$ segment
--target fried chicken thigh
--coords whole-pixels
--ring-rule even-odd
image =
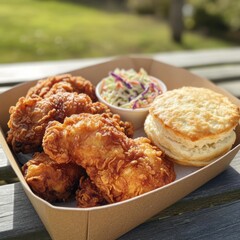
[[[142,137],[136,139],[128,138],[123,132],[118,130],[116,126],[118,124],[112,122],[110,118],[105,118],[98,114],[94,115],[90,114],[79,114],[66,118],[63,124],[56,121],[51,122],[47,128],[43,140],[43,149],[52,159],[58,163],[75,163],[83,167],[91,180],[107,201],[109,203],[117,202],[134,197],[162,186],[171,182],[175,179],[175,174],[173,164],[165,159],[162,153],[159,149],[152,145],[149,139]]]
[[[31,153],[30,152],[38,151],[41,146],[42,142],[42,138],[44,134],[46,127],[49,121],[56,120],[62,122],[66,116],[70,116],[76,113],[89,113],[93,114],[110,112],[109,108],[102,103],[98,102],[93,103],[91,99],[88,95],[84,94],[71,93],[67,92],[58,92],[48,97],[42,98],[38,96],[33,97],[21,97],[15,106],[10,107],[10,118],[8,125],[10,129],[8,133],[7,140],[12,147],[15,152]]]
[[[79,76],[73,76],[69,74],[63,74],[65,75],[61,75],[50,77],[46,79],[39,80],[36,85],[30,88],[26,96],[27,97],[39,96],[43,98],[48,97],[58,92],[71,92],[84,93],[88,95],[92,100],[92,101],[96,101],[97,99],[95,92],[95,88],[91,82]]]
[[[85,171],[79,166],[73,163],[67,164],[58,164],[54,161],[49,158],[46,154],[42,152],[43,153],[35,153],[32,159],[23,165],[22,169],[24,177],[26,181],[35,194],[44,199],[50,202],[61,201],[66,201],[73,193],[74,195],[79,183],[79,178],[85,174]]]

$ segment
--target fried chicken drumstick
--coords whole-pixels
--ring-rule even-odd
[[[59,163],[75,163],[83,167],[86,171],[89,177],[94,184],[108,203],[119,202],[134,197],[162,186],[175,180],[175,174],[173,164],[164,159],[162,152],[150,143],[149,139],[142,137],[135,139],[128,138],[124,133],[116,128],[116,123],[113,123],[110,118],[105,118],[101,115],[83,114],[75,114],[65,119],[63,124],[56,121],[51,122],[47,128],[43,140],[43,149],[53,160]]]

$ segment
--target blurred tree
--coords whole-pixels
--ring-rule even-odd
[[[196,0],[188,0],[188,3],[192,5],[193,13],[192,17],[187,19],[193,23],[190,26],[186,25],[189,29],[203,30],[201,31],[207,34],[215,35],[227,38],[230,40],[234,40],[239,42],[240,38],[240,1],[238,0]]]
[[[172,37],[173,41],[180,43],[181,43],[184,26],[183,21],[183,15],[182,11],[184,3],[184,0],[171,0],[170,8],[169,13],[169,17],[170,25],[172,33]]]
[[[172,1],[166,0],[154,0],[154,9],[156,16],[161,18],[162,19],[167,20],[169,17],[169,10],[171,2]]]
[[[138,13],[139,14],[154,14],[162,19],[169,21],[172,34],[172,39],[176,42],[181,43],[184,26],[183,16],[183,12],[184,0],[132,0],[128,0],[127,3],[128,8],[133,11]]]
[[[130,10],[139,14],[153,14],[155,13],[154,4],[154,0],[128,0],[127,2],[127,6]]]

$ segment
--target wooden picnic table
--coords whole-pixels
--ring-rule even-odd
[[[126,234],[121,237],[122,240],[129,239],[230,239],[240,239],[240,153],[238,153],[226,170],[216,177],[201,187],[184,198]],[[0,239],[51,239],[45,228],[24,192],[20,183],[8,162],[8,161],[0,145]],[[154,54],[147,56],[176,66],[185,68],[212,81],[220,87],[222,87],[240,99],[240,48],[236,48],[213,50],[190,51]],[[12,87],[18,83],[33,80],[83,67],[102,62],[112,58],[99,58],[95,59],[82,59],[62,61],[35,62],[31,63],[0,64],[0,93]]]

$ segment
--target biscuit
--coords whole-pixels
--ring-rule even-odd
[[[183,87],[181,88],[169,91],[157,97],[154,101],[149,110],[149,114],[145,122],[144,127],[145,132],[152,142],[165,152],[166,155],[176,162],[185,165],[200,166],[204,166],[208,164],[216,158],[230,150],[235,141],[236,137],[234,130],[238,124],[240,117],[239,108],[235,105],[226,97],[209,89],[192,87]]]

